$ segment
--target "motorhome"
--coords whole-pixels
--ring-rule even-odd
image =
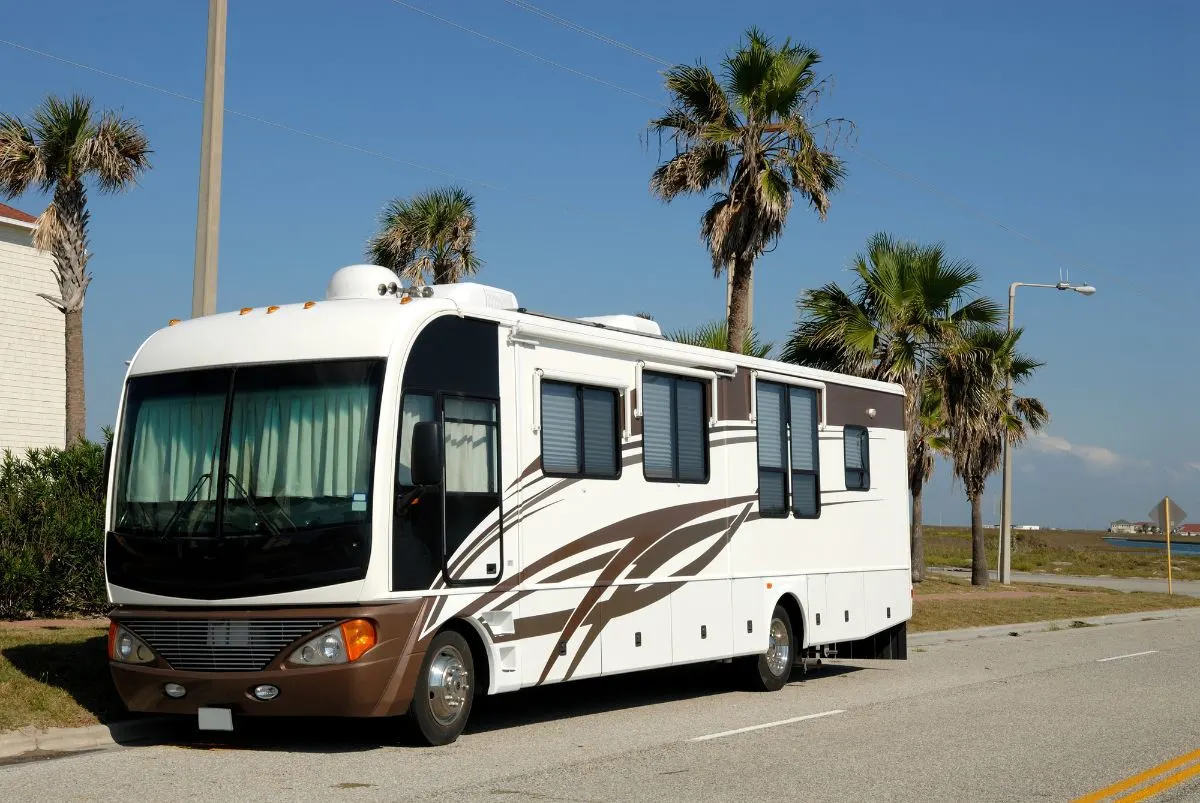
[[[147,338],[128,365],[107,472],[105,567],[111,610],[108,657],[116,687],[129,710],[193,716],[201,729],[227,729],[241,716],[401,716],[427,744],[451,743],[463,731],[476,696],[571,680],[698,662],[724,661],[757,689],[779,690],[797,664],[819,657],[904,658],[911,599],[903,392],[900,386],[672,342],[649,320],[629,314],[573,319],[525,310],[510,291],[472,283],[404,287],[382,266],[352,265],[334,272],[322,300],[239,310],[171,323]]]

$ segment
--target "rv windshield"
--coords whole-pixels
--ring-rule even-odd
[[[113,531],[109,535],[106,562],[110,581],[127,588],[184,597],[212,598],[280,592],[357,579],[365,575],[369,550],[370,491],[383,361],[369,360],[248,366],[135,377],[129,381],[116,472]]]

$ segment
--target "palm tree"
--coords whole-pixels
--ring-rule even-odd
[[[150,145],[136,120],[122,118],[112,111],[94,112],[91,99],[77,95],[65,100],[50,95],[32,114],[28,123],[14,116],[0,112],[0,194],[10,200],[34,187],[45,193],[53,192],[51,203],[39,217],[34,232],[34,246],[50,252],[54,260],[59,296],[41,296],[65,315],[66,413],[65,431],[68,445],[86,436],[86,408],[84,387],[83,310],[86,291],[90,282],[87,228],[90,216],[87,207],[86,182],[90,179],[101,192],[114,193],[129,189],[149,166]]]
[[[722,351],[728,350],[728,328],[726,320],[718,320],[701,325],[694,329],[686,330],[677,330],[666,334],[667,339],[674,341]],[[762,342],[757,332],[750,327],[739,353],[760,358],[768,358],[774,344]]]
[[[833,283],[803,293],[799,302],[800,318],[783,352],[782,360],[902,384],[906,393],[905,407],[909,484],[913,500],[910,536],[912,576],[916,583],[924,579],[922,492],[933,470],[933,455],[945,445],[938,413],[937,386],[930,384],[930,368],[940,351],[967,325],[992,325],[1000,319],[1000,308],[988,298],[973,297],[980,278],[977,270],[965,261],[949,259],[941,245],[922,245],[901,241],[886,233],[877,233],[869,239],[866,252],[855,257],[852,268],[857,282],[850,292]]]
[[[815,142],[814,129],[830,123],[810,124],[811,115],[825,88],[813,70],[821,58],[815,49],[788,41],[779,46],[753,27],[740,47],[724,60],[721,82],[705,65],[679,65],[666,72],[666,86],[673,99],[665,115],[650,121],[650,129],[675,141],[676,155],[653,172],[650,182],[651,192],[668,202],[684,194],[712,193],[713,204],[703,215],[700,232],[710,251],[715,276],[730,270],[729,350],[736,352],[747,336],[753,263],[781,236],[796,191],[825,219],[831,193],[839,187],[846,172],[841,160]]]
[[[408,199],[398,198],[389,202],[380,218],[380,229],[369,241],[367,247],[368,257],[375,264],[390,268],[400,277],[417,284],[443,284],[454,283],[477,273],[482,263],[474,252],[476,228],[474,198],[459,187],[446,187],[419,193]]]
[[[949,435],[949,448],[955,476],[962,481],[971,506],[972,550],[972,585],[986,586],[989,578],[982,517],[982,497],[987,479],[1000,466],[1005,434],[1015,445],[1024,441],[1032,431],[1040,430],[1050,418],[1047,410],[1038,399],[1014,396],[1008,384],[1025,382],[1041,364],[1016,351],[1021,331],[1006,332],[996,327],[970,327],[961,339],[939,354],[935,370],[942,397],[941,404]]]

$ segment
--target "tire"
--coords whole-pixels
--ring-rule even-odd
[[[438,634],[432,641],[423,660],[408,715],[415,736],[421,743],[431,746],[440,746],[455,742],[467,724],[475,694],[475,674],[470,647],[462,635],[452,630],[447,630]]]
[[[782,605],[777,605],[774,610],[769,628],[769,647],[762,655],[746,657],[743,663],[743,676],[749,687],[756,691],[777,691],[783,688],[789,680],[798,648],[794,630],[787,611]]]

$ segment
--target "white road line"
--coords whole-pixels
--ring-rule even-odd
[[[1097,662],[1105,662],[1153,654],[1159,652],[1156,650],[1150,650],[1146,651],[1116,656],[1101,659],[1097,659]]]
[[[692,738],[690,742],[699,742],[768,728],[845,713],[845,710],[838,709],[777,721],[730,730]]]

